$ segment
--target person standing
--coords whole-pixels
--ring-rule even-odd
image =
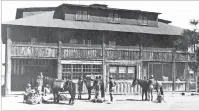
[[[110,76],[109,79],[109,87],[110,99],[112,103],[113,101],[113,95],[112,94],[115,88],[116,84],[116,82],[114,81],[112,76]]]
[[[88,91],[88,100],[92,99],[91,98],[91,94],[92,86],[92,81],[91,77],[86,76],[86,79],[84,81]]]
[[[81,76],[78,81],[78,99],[81,99],[81,95],[83,88],[83,78]]]
[[[102,79],[101,76],[99,76],[100,84],[101,97],[104,98],[105,97],[104,84]]]
[[[43,73],[41,71],[40,74],[39,73],[37,77],[36,84],[37,90],[39,95],[43,94],[42,93],[43,79]]]
[[[30,93],[32,89],[31,90],[31,85],[32,84],[28,83],[25,89],[24,100],[23,102],[26,102],[27,101],[29,96],[30,96]]]
[[[93,86],[95,90],[95,99],[98,99],[100,95],[99,92],[100,94],[100,82],[98,76],[96,76],[96,78],[93,84]]]

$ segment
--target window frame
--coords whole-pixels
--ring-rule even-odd
[[[115,80],[132,80],[135,75],[136,75],[136,70],[135,72],[136,69],[135,68],[137,67],[133,66],[129,66],[115,65],[111,65],[109,69],[109,74],[112,75]],[[132,73],[128,73],[128,68],[130,67],[134,67],[134,72]],[[119,69],[121,67],[125,67],[125,72],[121,72],[120,74]],[[112,72],[110,71],[111,67],[116,67],[116,72]]]
[[[146,15],[139,15],[137,21],[138,25],[148,26],[148,16]]]
[[[89,21],[89,16],[90,18],[89,12],[85,10],[80,10],[76,11],[76,19],[74,20],[81,21]]]
[[[119,24],[120,22],[120,17],[118,13],[109,13],[108,16],[108,23],[114,23]]]

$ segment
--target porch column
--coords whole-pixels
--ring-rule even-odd
[[[103,32],[102,39],[102,76],[104,89],[104,92],[106,88],[106,71],[105,58],[106,54],[105,56],[105,34],[107,34]],[[105,93],[105,91],[103,97],[104,96],[105,98]]]
[[[188,78],[189,80],[189,76],[188,73],[189,75],[188,68],[188,62],[186,62],[185,65],[185,73],[184,77],[186,82],[185,87],[185,91],[189,91],[189,83]]]
[[[8,96],[10,94],[11,90],[11,52],[12,44],[11,35],[12,31],[11,33],[11,28],[9,27],[7,27],[7,37],[6,46],[5,61],[5,96]]]
[[[58,53],[57,66],[57,79],[62,79],[62,72],[61,59],[61,48],[62,44],[61,46],[62,42],[60,40],[58,43]]]
[[[176,66],[175,55],[175,53],[176,55],[175,50],[173,50],[173,55],[172,53],[173,57],[172,68],[172,72],[173,82],[173,86],[172,90],[175,91],[175,88],[176,84],[175,86],[176,76]]]
[[[144,60],[143,55],[143,47],[144,46],[140,45],[140,73],[139,78],[140,80],[143,76],[143,58]]]

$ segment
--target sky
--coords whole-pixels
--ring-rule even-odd
[[[199,1],[118,1],[98,1],[70,1],[66,0],[64,1],[2,1],[1,4],[1,22],[3,23],[5,22],[14,20],[16,15],[16,9],[19,8],[38,7],[56,7],[62,4],[62,3],[79,4],[88,5],[96,3],[101,4],[105,4],[109,6],[107,7],[116,8],[127,9],[138,10],[156,12],[163,13],[159,15],[159,18],[164,19],[171,21],[172,21],[171,25],[177,26],[183,28],[189,29],[193,29],[193,28],[189,23],[189,21],[193,19],[198,19],[199,21]],[[2,41],[0,46],[1,52],[1,60],[0,62],[4,63],[5,61],[5,45],[2,45]],[[1,72],[4,73],[4,70]],[[4,67],[0,68],[4,69]]]

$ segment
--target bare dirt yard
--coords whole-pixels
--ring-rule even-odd
[[[50,104],[43,104],[31,105],[23,103],[22,104],[23,99],[23,95],[12,95],[8,97],[2,97],[1,105],[2,110],[199,110],[199,95],[191,96],[190,94],[188,95],[183,96],[179,93],[173,93],[175,94],[169,93],[165,93],[165,99],[166,103],[157,103],[150,101],[141,101],[141,95],[114,95],[114,102],[111,104],[107,104],[107,102],[103,103],[92,103],[91,101],[87,100],[86,101],[87,95],[83,95],[84,100],[76,100],[74,105],[68,105],[68,100],[64,101],[60,101],[60,103],[58,104],[48,103]],[[109,99],[108,95],[105,96]]]

